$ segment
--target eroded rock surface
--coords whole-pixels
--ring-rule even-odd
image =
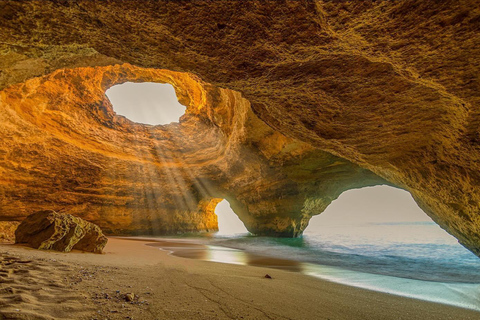
[[[5,126],[1,130],[4,138],[0,143],[4,156],[0,162],[4,183],[0,184],[3,193],[2,212],[10,220],[21,219],[35,210],[60,208],[100,225],[102,229],[114,234],[149,233],[168,233],[217,230],[217,217],[214,212],[216,204],[226,198],[252,233],[294,237],[302,233],[311,216],[320,212],[344,191],[351,188],[386,183],[383,179],[351,163],[279,133],[268,126],[254,115],[248,101],[237,92],[212,86],[189,74],[156,69],[144,69],[125,64],[110,67],[82,68],[56,71],[47,76],[28,80],[24,83],[11,86],[0,93],[4,113],[0,117]],[[109,86],[127,81],[169,82],[175,87],[180,101],[188,107],[180,123],[161,126],[152,126],[135,123],[115,114],[105,92]]]
[[[99,227],[80,218],[67,214],[60,213],[50,210],[46,210],[37,212],[27,217],[18,227],[15,232],[16,243],[25,244],[37,249],[61,251],[62,252],[69,252],[73,249],[96,253],[101,253],[108,240],[103,234]]]
[[[475,0],[437,2],[412,0],[367,2],[277,1],[116,2],[68,1],[0,1],[0,85],[4,90],[1,102],[2,111],[1,182],[0,197],[3,217],[24,217],[31,208],[64,204],[90,219],[107,223],[111,230],[190,230],[215,228],[215,218],[206,214],[210,199],[227,198],[246,225],[256,233],[295,235],[302,231],[310,215],[320,213],[342,190],[385,182],[408,190],[427,214],[474,253],[480,254],[480,132],[480,58],[480,10]],[[182,123],[174,127],[147,128],[120,121],[111,112],[100,93],[108,86],[100,80],[90,84],[87,80],[106,73],[100,68],[71,71],[64,68],[111,65],[126,62],[139,67],[189,72],[208,82],[205,97],[213,98],[204,109],[191,107]],[[180,176],[166,173],[180,159],[187,162]],[[119,72],[119,76],[105,77],[107,84],[136,79]],[[175,187],[165,192],[160,179],[169,179]],[[180,196],[177,186],[190,188],[189,196]],[[62,175],[52,178],[52,168],[60,168]],[[181,100],[192,92],[182,91],[177,87]],[[22,190],[17,195],[12,191],[12,182]],[[204,139],[187,139],[194,132]],[[19,205],[19,214],[8,208]],[[52,200],[29,201],[31,195],[35,198]],[[182,186],[177,181],[189,181]]]
[[[0,243],[11,243],[15,242],[15,231],[18,226],[21,223],[17,221],[0,221]]]

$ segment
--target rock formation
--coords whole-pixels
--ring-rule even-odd
[[[0,109],[0,214],[3,220],[20,220],[36,209],[63,207],[113,232],[157,230],[163,232],[215,229],[216,221],[211,209],[219,198],[225,198],[253,233],[292,236],[300,234],[313,214],[318,214],[343,191],[362,186],[386,183],[408,190],[427,214],[474,253],[480,255],[480,135],[479,130],[480,12],[475,1],[322,2],[324,1],[284,1],[108,2],[76,1],[0,1]],[[103,93],[107,87],[126,81],[151,81],[172,83],[188,111],[179,124],[152,127],[136,124],[115,115]]]
[[[386,183],[383,179],[353,164],[274,131],[254,115],[247,100],[237,92],[208,85],[192,75],[164,70],[139,68],[128,65],[119,65],[111,67],[81,68],[56,71],[47,76],[32,79],[5,89],[0,94],[4,112],[1,116],[4,138],[0,143],[0,150],[4,150],[2,177],[10,183],[3,184],[3,216],[11,220],[18,219],[36,210],[60,208],[97,224],[110,233],[169,233],[192,231],[216,230],[217,222],[214,208],[220,200],[226,197],[250,231],[259,234],[294,236],[302,232],[311,216],[320,212],[334,199],[349,188]],[[173,84],[181,102],[188,107],[179,124],[152,126],[135,123],[115,114],[105,92],[109,86],[127,81],[148,82],[169,82]]]
[[[46,210],[37,212],[27,217],[18,227],[15,232],[16,243],[25,244],[37,249],[61,251],[62,252],[69,252],[73,249],[96,253],[101,253],[108,240],[103,234],[99,227],[80,218],[67,214],[63,214],[50,210]]]

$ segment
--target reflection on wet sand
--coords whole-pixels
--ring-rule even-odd
[[[187,258],[224,263],[263,267],[279,269],[297,272],[303,271],[301,262],[257,255],[240,250],[216,246],[203,245],[189,242],[173,242],[161,240],[146,244],[153,247],[158,247],[164,250],[171,251],[172,255],[180,257]]]

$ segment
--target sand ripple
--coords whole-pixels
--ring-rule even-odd
[[[27,259],[3,252],[0,256],[0,319],[78,319],[88,317],[92,312],[84,296],[71,291],[69,278],[73,267],[67,264],[59,262],[53,259]]]

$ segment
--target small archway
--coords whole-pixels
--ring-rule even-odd
[[[174,87],[170,84],[149,82],[136,83],[132,82],[127,82],[113,86],[106,91],[106,95],[112,104],[114,111],[119,115],[124,116],[131,121],[144,124],[155,125],[165,125],[174,122],[178,122],[180,117],[185,113],[186,107],[178,102]]]
[[[217,235],[224,236],[228,236],[242,234],[247,234],[248,232],[244,224],[230,207],[230,204],[227,200],[223,199],[215,206],[215,213],[218,219],[218,230]]]

